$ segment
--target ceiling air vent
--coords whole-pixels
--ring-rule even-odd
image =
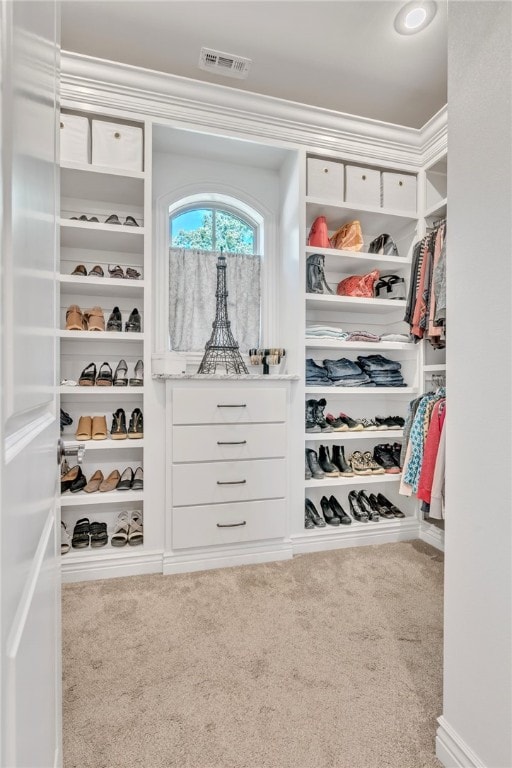
[[[201,50],[198,65],[200,69],[212,72],[229,77],[241,79],[247,78],[252,60],[247,58],[203,47]]]

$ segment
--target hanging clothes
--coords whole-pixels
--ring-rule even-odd
[[[431,495],[439,448],[440,441],[446,413],[446,400],[443,398],[436,402],[433,406],[427,437],[425,442],[423,459],[418,486],[417,497],[430,505],[431,499]]]
[[[446,222],[444,222],[425,236],[414,246],[411,270],[411,276],[404,320],[409,324],[412,337],[416,341],[426,338],[434,348],[443,348],[445,344],[446,296],[445,278],[446,270]]]
[[[432,467],[436,460],[435,446],[440,443],[436,436],[436,428],[431,426],[434,419],[439,422],[440,416],[438,407],[442,403],[442,419],[438,430],[440,434],[444,420],[445,389],[441,387],[435,393],[430,392],[412,401],[409,406],[409,412],[404,429],[405,455],[399,493],[410,497],[414,492],[424,501],[428,501],[418,494],[423,471],[425,472],[423,493],[425,494],[427,487],[431,490],[434,471]],[[432,427],[432,438],[428,439]]]

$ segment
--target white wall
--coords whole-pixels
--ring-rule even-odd
[[[511,508],[512,424],[512,336],[512,180],[511,59],[512,7],[509,2],[459,2],[450,2],[449,13],[448,312],[447,510],[446,535],[444,706],[438,738],[438,753],[445,765],[484,766],[488,768],[512,767],[512,520]]]

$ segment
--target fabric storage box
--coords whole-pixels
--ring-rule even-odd
[[[307,195],[324,198],[330,198],[339,201],[343,201],[343,175],[344,167],[342,163],[327,161],[315,158],[307,158]]]
[[[88,119],[81,116],[61,113],[60,118],[60,162],[70,163],[87,164],[91,163],[91,153],[90,124]]]
[[[404,212],[416,213],[417,207],[417,181],[414,175],[391,172],[382,172],[383,207],[386,208]]]
[[[380,207],[380,172],[376,170],[357,166],[353,166],[347,165],[345,171],[346,183],[345,202],[353,204],[362,205],[372,207]]]
[[[92,120],[92,164],[126,170],[143,171],[143,147],[142,128],[97,120]]]

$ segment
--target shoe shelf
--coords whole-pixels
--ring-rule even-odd
[[[305,299],[306,309],[327,311],[338,310],[345,310],[346,312],[372,314],[403,313],[406,306],[406,301],[401,299],[387,299],[350,297],[325,294],[315,294],[305,293]]]
[[[60,275],[61,294],[67,294],[90,296],[96,296],[100,294],[105,294],[109,296],[124,297],[136,297],[143,296],[145,285],[144,280],[119,279],[111,278],[107,275],[104,278],[91,276],[82,278],[74,275]]]
[[[60,184],[62,198],[79,198],[85,200],[111,202],[114,206],[131,205],[135,206],[140,205],[144,195],[144,172],[133,171],[95,166],[69,163],[61,165],[60,174]],[[112,209],[111,213],[118,212]]]
[[[127,342],[144,342],[144,332],[94,331],[73,331],[62,329],[57,334],[62,340],[85,341],[96,341],[100,340],[104,341]]]
[[[343,442],[347,440],[372,439],[401,439],[403,436],[403,429],[392,430],[387,429],[385,430],[368,430],[320,433],[305,433],[305,442]]]
[[[439,372],[441,373],[446,372],[446,363],[441,363],[437,364],[432,364],[424,365],[423,367],[423,371],[426,372]]]
[[[336,203],[331,200],[308,196],[304,199],[307,207],[307,228],[319,216],[325,216],[329,224],[329,229],[335,229],[349,221],[356,220],[360,221],[363,232],[375,232],[375,236],[380,232],[395,232],[399,228],[417,221],[417,214],[392,210],[384,208],[360,205],[356,206],[340,202]]]
[[[67,248],[78,248],[92,250],[133,253],[143,253],[145,231],[144,227],[134,227],[119,225],[77,221],[60,218],[60,234],[61,246]]]
[[[325,339],[318,339],[306,338],[305,343],[306,349],[311,348],[323,349],[352,350],[393,351],[399,351],[404,350],[409,351],[414,350],[414,345],[410,343],[392,342],[356,342],[340,341]]]
[[[140,544],[136,546],[131,546],[127,544],[122,547],[113,547],[110,542],[111,532],[108,531],[109,540],[106,546],[94,548],[90,546],[82,548],[71,549],[65,554],[61,555],[61,565],[64,570],[66,565],[84,563],[93,558],[99,560],[110,559],[114,560],[119,559],[125,559],[127,555],[136,552],[138,555],[144,553],[144,544]],[[69,534],[72,535],[72,530]]]
[[[355,475],[352,477],[327,477],[321,480],[312,478],[304,481],[305,488],[327,488],[337,486],[348,486],[372,484],[378,484],[396,482],[400,481],[401,477],[401,473],[395,474]]]
[[[66,447],[84,444],[86,453],[89,451],[125,449],[144,448],[144,438],[129,438],[120,440],[118,439],[114,440],[110,438],[102,440],[80,440],[73,436],[62,435],[62,439]]]
[[[59,385],[59,391],[60,395],[75,395],[99,397],[105,396],[110,397],[128,395],[136,395],[144,393],[144,386],[128,386],[124,387],[114,386],[83,386]]]
[[[313,246],[306,246],[305,250],[306,254],[320,254],[332,260],[336,267],[342,271],[362,270],[369,270],[373,267],[378,269],[382,272],[390,270],[394,271],[403,268],[410,268],[411,264],[411,258],[387,256],[380,256],[377,254],[361,251],[357,252],[340,249],[330,248],[317,248]]]
[[[86,493],[82,491],[72,494],[68,491],[60,496],[60,507],[83,506],[90,505],[92,506],[116,503],[126,504],[133,503],[142,503],[144,498],[144,492],[127,490],[125,491],[118,491],[115,490],[102,493],[98,492],[90,493]]]
[[[343,387],[329,386],[325,387],[317,386],[310,386],[306,383],[306,397],[310,394],[331,395],[359,395],[363,394],[370,395],[408,395],[418,393],[418,387]]]
[[[137,179],[144,180],[145,176],[144,171],[136,171],[89,164],[61,162],[60,167],[62,172],[66,174],[74,172],[78,174],[76,182],[73,189],[83,184],[82,174],[103,175],[111,177],[119,177],[122,179]]]
[[[307,537],[323,539],[338,536],[350,535],[351,532],[359,534],[363,533],[369,535],[379,532],[384,532],[390,530],[397,531],[404,527],[409,528],[412,524],[416,525],[416,520],[407,514],[405,518],[398,518],[392,519],[380,517],[379,522],[370,521],[365,523],[352,519],[352,523],[348,525],[317,527],[313,529],[304,529],[303,533],[293,535],[292,539]]]

